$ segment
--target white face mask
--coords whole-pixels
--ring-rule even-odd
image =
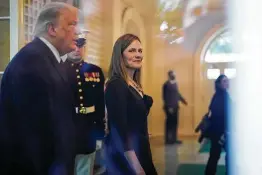
[[[74,50],[73,52],[69,53],[68,56],[69,59],[77,60],[82,59],[81,56],[82,55],[75,54]]]
[[[170,80],[170,81],[171,84],[175,84],[176,82],[176,80]]]

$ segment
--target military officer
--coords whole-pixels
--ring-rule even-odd
[[[77,41],[77,46],[76,50],[68,54],[66,65],[72,89],[74,93],[75,113],[76,114],[74,120],[76,124],[77,134],[76,138],[76,142],[77,154],[75,160],[75,175],[92,175],[94,166],[96,146],[96,142],[104,137],[104,131],[105,127],[104,120],[105,115],[104,92],[104,76],[101,68],[95,65],[85,62],[83,58],[86,40],[85,38],[79,38]]]

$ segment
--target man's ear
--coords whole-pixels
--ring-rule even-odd
[[[57,32],[56,33],[56,29],[54,25],[55,24],[49,23],[49,25],[48,23],[46,27],[47,27],[48,34],[54,37],[56,36]]]

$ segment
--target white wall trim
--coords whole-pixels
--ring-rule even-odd
[[[9,20],[10,18],[10,16],[2,16],[1,15],[0,20]]]
[[[10,0],[10,61],[18,51],[19,49],[19,10],[19,1],[21,0]]]

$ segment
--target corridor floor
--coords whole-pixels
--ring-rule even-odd
[[[166,146],[162,137],[155,137],[151,139],[151,148],[153,156],[153,160],[159,175],[203,175],[205,166],[209,156],[208,152],[199,152],[201,146],[196,139],[182,139],[183,143],[182,145],[170,145]],[[219,163],[217,175],[225,175],[225,167],[224,169],[225,161],[224,154],[222,153]]]

